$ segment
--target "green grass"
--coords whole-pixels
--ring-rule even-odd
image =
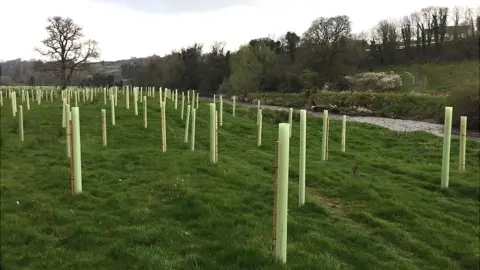
[[[392,70],[402,76],[404,86],[403,84],[402,90],[428,93],[433,94],[447,94],[458,89],[462,89],[474,87],[478,88],[480,75],[479,66],[479,60],[475,61],[446,62],[421,64],[401,65],[393,66]],[[414,85],[412,84],[411,77],[404,72],[410,72],[418,82]],[[380,68],[374,71],[387,71],[391,68]]]
[[[412,90],[414,86],[414,82],[412,76],[404,72],[399,74],[401,76],[402,80],[402,86],[401,90],[406,91],[411,91],[411,88]],[[412,75],[414,76],[413,73]]]
[[[161,151],[159,99],[148,98],[149,127],[144,130],[141,104],[139,117],[133,114],[133,108],[125,110],[123,97],[118,100],[116,126],[108,125],[108,148],[101,145],[100,109],[104,107],[100,96],[96,104],[80,104],[84,193],[76,197],[71,197],[69,161],[66,156],[63,130],[61,126],[61,104],[46,103],[25,112],[25,142],[20,143],[16,119],[12,119],[9,101],[1,110],[1,212],[1,269],[479,269],[479,144],[469,140],[467,146],[467,173],[458,173],[458,140],[452,140],[450,189],[440,190],[441,151],[442,139],[425,133],[397,133],[369,125],[349,122],[347,126],[347,153],[340,153],[340,122],[331,120],[329,162],[320,161],[322,119],[309,118],[307,129],[307,204],[298,208],[298,120],[296,115],[291,138],[287,266],[273,263],[271,257],[272,213],[273,200],[272,163],[278,123],[289,119],[284,113],[264,111],[263,147],[256,148],[255,112],[237,107],[237,118],[232,118],[229,105],[225,106],[224,123],[219,132],[219,164],[209,163],[208,106],[201,101],[197,116],[196,150],[191,152],[183,141],[184,129],[179,110],[175,112],[171,101],[167,111],[167,153]],[[357,162],[360,176],[353,176],[351,169]]]

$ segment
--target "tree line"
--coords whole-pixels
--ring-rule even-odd
[[[308,89],[322,89],[326,83],[330,83],[330,89],[344,90],[342,79],[346,74],[353,74],[360,70],[374,70],[379,67],[403,64],[478,59],[479,45],[480,13],[474,14],[473,9],[457,7],[451,10],[445,7],[427,7],[397,21],[389,20],[382,20],[368,33],[354,34],[350,31],[352,23],[349,16],[321,17],[313,21],[310,27],[300,35],[294,32],[287,32],[281,39],[264,38],[252,39],[236,52],[225,51],[225,43],[217,42],[210,48],[211,52],[203,53],[203,46],[197,43],[169,54],[163,57],[155,56],[122,64],[121,70],[122,78],[128,79],[129,84],[143,86],[164,86],[174,89],[197,89],[201,92],[231,92],[240,95],[253,91],[275,91],[296,92]]]
[[[227,92],[242,95],[248,92],[276,91],[293,92],[320,89],[328,83],[330,89],[345,90],[343,78],[347,75],[366,70],[373,71],[390,66],[417,63],[478,59],[479,51],[480,7],[475,12],[472,8],[456,7],[450,10],[445,7],[427,7],[397,20],[382,20],[368,32],[358,34],[352,33],[351,27],[352,23],[348,16],[321,17],[313,21],[308,29],[303,33],[288,32],[278,39],[268,37],[253,39],[247,42],[236,51],[225,50],[225,42],[215,42],[206,53],[202,44],[196,43],[172,52],[162,57],[156,55],[145,58],[136,58],[122,61],[117,75],[98,72],[98,62],[96,71],[89,70],[88,61],[98,56],[95,42],[90,40],[79,43],[78,50],[57,55],[56,51],[62,50],[61,44],[73,43],[78,38],[83,37],[82,29],[71,20],[59,17],[49,18],[49,24],[46,29],[48,34],[47,39],[43,40],[44,50],[38,49],[41,54],[51,58],[48,62],[35,61],[31,68],[35,73],[40,71],[57,80],[58,84],[64,87],[69,84],[92,85],[109,85],[164,86],[174,89],[197,89],[202,93]],[[81,33],[78,37],[66,34],[69,39],[62,40],[59,31],[63,33]],[[26,80],[39,84],[35,76]]]

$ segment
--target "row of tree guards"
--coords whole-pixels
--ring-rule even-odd
[[[65,129],[66,139],[66,153],[70,161],[72,194],[79,194],[82,190],[81,144],[80,133],[80,116],[78,101],[82,98],[83,102],[92,101],[97,94],[103,90],[104,105],[107,105],[107,96],[110,100],[111,118],[111,124],[115,127],[115,109],[118,105],[117,100],[119,88],[103,89],[83,89],[69,88],[61,92],[63,104],[62,117],[62,125]],[[287,218],[290,139],[292,135],[293,117],[293,108],[289,108],[288,123],[280,123],[278,127],[278,140],[274,142],[275,146],[274,163],[274,190],[275,194],[273,216],[273,244],[272,250],[274,258],[286,264],[287,236]],[[185,131],[184,142],[188,143],[190,137],[190,148],[193,152],[195,148],[195,130],[196,112],[198,108],[199,94],[192,90],[185,92],[181,92],[181,107],[180,118],[185,120]],[[218,163],[218,132],[223,123],[223,97],[219,95],[219,111],[216,107],[218,97],[214,94],[214,100],[209,105],[210,159],[212,163]],[[305,203],[306,143],[306,126],[307,114],[306,110],[300,110],[299,191],[298,204],[302,207]],[[147,103],[147,97],[155,97],[156,92],[154,88],[125,87],[120,89],[125,96],[125,108],[130,110],[130,91],[133,97],[134,114],[138,115],[138,102],[143,103],[144,128],[148,128]],[[452,107],[445,107],[445,113],[441,183],[441,188],[448,188],[449,180],[450,147],[451,141]],[[16,118],[17,108],[17,94],[20,93],[22,103],[26,102],[29,111],[29,96],[36,97],[38,105],[47,98],[54,102],[54,91],[50,90],[28,89],[19,89],[9,88],[5,90],[11,100],[12,114]],[[165,111],[167,99],[174,103],[174,109],[177,110],[179,95],[178,90],[162,89],[158,91],[161,121],[162,152],[166,152],[167,148],[166,140]],[[461,116],[459,171],[465,171],[466,137],[467,117]],[[328,111],[324,109],[323,116],[322,149],[321,154],[322,161],[328,161],[329,116]],[[262,131],[263,115],[260,100],[257,104],[257,146],[262,147]],[[102,144],[107,147],[107,109],[101,109]],[[341,151],[346,152],[346,115],[341,118]],[[23,119],[23,106],[18,105],[20,139],[24,142]],[[232,97],[232,114],[235,118],[236,98]],[[3,108],[3,93],[5,89],[0,89],[0,104]],[[73,97],[75,104],[73,108],[70,104]],[[143,90],[147,92],[143,96]],[[186,114],[184,114],[185,108],[186,102]]]
[[[286,264],[287,238],[287,221],[288,197],[289,157],[290,138],[292,133],[292,108],[289,109],[289,123],[280,123],[278,131],[278,141],[275,141],[274,174],[274,185],[275,198],[274,196],[273,230],[272,241],[273,239],[272,251],[274,258]],[[444,136],[441,181],[441,188],[448,188],[449,182],[450,147],[451,137],[452,113],[453,107],[445,107],[445,113]],[[305,205],[305,176],[306,144],[306,110],[300,110],[300,128],[299,183],[299,206]],[[461,120],[459,170],[465,172],[466,136],[467,117],[462,115]],[[328,111],[324,109],[323,116],[323,131],[321,159],[324,161],[328,160],[328,146],[329,124]],[[342,118],[341,145],[341,151],[345,153],[346,129],[346,117],[345,114]],[[257,115],[257,124],[259,127],[259,136],[261,133],[262,109],[260,109],[260,102],[258,102]]]
[[[70,88],[62,92],[63,107],[62,114],[62,125],[66,130],[66,148],[67,156],[70,160],[71,170],[71,182],[73,195],[81,193],[82,189],[81,164],[81,159],[80,136],[79,130],[80,126],[79,117],[74,115],[79,113],[78,107],[70,107],[69,103],[73,94],[76,104],[78,104],[78,91],[72,92]],[[173,92],[166,88],[164,98],[160,92],[161,123],[162,143],[162,152],[166,151],[165,103],[168,97],[177,103],[178,97],[178,91]],[[118,94],[118,89],[103,89],[104,95],[104,104],[106,104],[107,91],[110,98],[111,120],[112,126],[115,126],[115,108],[118,104],[117,100]],[[191,150],[194,150],[196,109],[192,109],[190,113],[190,109],[193,105],[187,104],[187,117],[185,133],[185,142],[188,142],[188,130],[190,114],[192,115]],[[101,109],[102,145],[107,147],[107,122],[106,109]],[[143,96],[144,129],[148,127],[147,106],[147,96]],[[92,101],[99,89],[85,89],[86,94],[84,101]],[[135,115],[138,115],[138,99],[139,93],[138,88],[133,88],[134,109]],[[126,108],[129,109],[129,88],[125,92],[126,98]],[[155,91],[149,88],[146,95],[154,96]],[[194,101],[194,93],[192,90],[192,104]],[[182,109],[184,106],[184,98],[182,98]],[[198,92],[197,95],[197,100],[195,105],[198,106]],[[190,96],[186,102],[190,103]],[[183,119],[183,109],[181,116]]]

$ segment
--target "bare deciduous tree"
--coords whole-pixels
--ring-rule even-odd
[[[444,42],[447,31],[448,23],[448,7],[440,7],[438,10],[438,14],[437,14],[439,22],[439,30],[440,42],[442,43]]]
[[[458,39],[458,28],[460,24],[461,18],[462,8],[459,6],[455,6],[452,10],[451,14],[451,18],[453,22],[453,39],[456,40]]]
[[[74,71],[84,69],[87,65],[89,60],[97,58],[99,54],[96,41],[92,40],[81,40],[84,36],[82,27],[74,23],[71,18],[63,18],[58,16],[48,18],[48,26],[45,27],[48,37],[42,41],[44,48],[35,48],[39,53],[49,58],[50,62],[46,68],[53,72],[60,80],[62,89],[65,89],[69,82]]]
[[[468,27],[468,36],[473,37],[475,36],[475,32],[474,13],[473,8],[469,7],[467,7],[463,10],[464,12],[464,21],[462,24]]]
[[[223,55],[224,53],[224,49],[226,45],[226,42],[222,41],[214,41],[212,45],[211,46],[211,51],[213,55]]]
[[[476,30],[477,36],[480,36],[480,6],[477,6],[476,11]]]
[[[410,59],[411,57],[412,39],[414,35],[413,30],[412,22],[412,18],[409,16],[404,16],[400,23],[401,24],[400,28],[401,30],[400,31],[403,43],[407,58]]]
[[[420,13],[419,12],[411,13],[412,23],[413,21],[416,28],[416,47],[418,51],[422,46],[422,50],[425,52],[426,43],[425,27],[421,19]]]
[[[395,57],[395,53],[398,48],[399,44],[399,33],[398,35],[399,22],[392,20],[381,20],[377,25],[375,29],[377,36],[381,39],[382,45],[381,49],[382,55],[382,63],[387,63],[391,64]]]
[[[423,28],[426,35],[426,38],[428,47],[430,47],[432,41],[433,31],[433,20],[432,22],[434,11],[435,13],[434,7],[433,8],[432,6],[421,9],[421,11],[423,22]]]
[[[348,16],[343,15],[329,18],[322,17],[314,20],[308,30],[304,34],[304,42],[310,45],[318,54],[324,65],[325,70],[327,77],[329,74],[329,67],[335,57],[340,51],[341,46],[338,45],[349,36],[351,31],[351,22]]]

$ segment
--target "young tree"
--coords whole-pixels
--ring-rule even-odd
[[[45,28],[47,32],[47,38],[42,41],[44,48],[35,48],[39,53],[49,58],[50,62],[47,68],[55,74],[60,79],[62,90],[69,84],[74,71],[84,69],[90,60],[99,57],[99,52],[97,48],[97,42],[93,40],[83,40],[83,29],[79,25],[75,24],[71,18],[63,18],[58,16],[48,18],[48,24]]]

